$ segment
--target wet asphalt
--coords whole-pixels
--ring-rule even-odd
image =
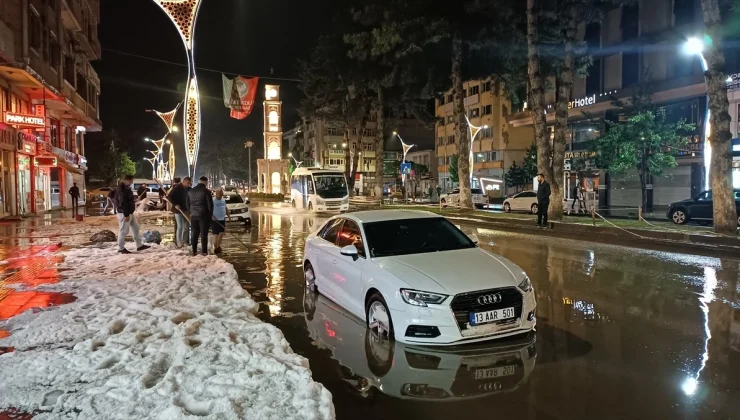
[[[399,343],[379,342],[364,329],[364,324],[322,296],[305,295],[301,264],[305,238],[327,218],[276,206],[253,208],[253,227],[228,226],[244,245],[230,235],[225,239],[224,258],[234,265],[244,286],[260,304],[260,317],[281,329],[294,351],[308,358],[314,378],[332,393],[338,419],[429,419],[472,418],[567,419],[655,419],[740,418],[740,261],[636,249],[588,242],[497,231],[461,224],[462,230],[479,235],[481,246],[512,260],[528,273],[536,289],[538,305],[538,326],[535,334],[511,340],[447,349],[404,346]]]

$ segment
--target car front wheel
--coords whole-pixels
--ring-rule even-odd
[[[315,273],[313,268],[310,262],[306,262],[304,270],[304,276],[306,289],[311,292],[316,292],[317,290]]]
[[[537,214],[538,212],[538,205],[536,204],[532,204],[531,209],[531,213],[533,214]]]
[[[390,312],[382,295],[378,292],[376,292],[368,299],[366,307],[366,322],[367,328],[371,330],[378,338],[393,339],[394,335],[393,326]]]
[[[511,207],[510,203],[505,203],[504,206],[504,210],[506,213],[510,213],[511,211]]]
[[[678,225],[682,225],[687,223],[688,219],[687,215],[686,214],[683,210],[674,210],[671,215],[671,218],[674,223]]]

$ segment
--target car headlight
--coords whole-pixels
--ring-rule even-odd
[[[316,204],[319,205],[324,205],[324,201],[322,199],[318,198],[316,200]]]
[[[523,292],[528,292],[532,290],[532,284],[530,278],[526,275],[524,279],[518,286]]]
[[[347,204],[349,203],[349,199],[350,198],[346,197],[342,199],[342,204]]]
[[[400,291],[403,299],[406,303],[411,305],[425,307],[429,304],[441,304],[447,297],[447,295],[440,294],[428,292],[419,291],[410,289],[401,289]]]

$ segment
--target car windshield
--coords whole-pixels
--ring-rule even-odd
[[[244,203],[244,201],[240,195],[238,194],[228,194],[224,195],[224,197],[225,201],[226,199],[227,204],[235,204]]]
[[[364,224],[365,234],[371,257],[381,257],[414,254],[474,248],[475,244],[462,232],[446,219],[438,217],[431,218],[405,219],[374,222]]]
[[[471,193],[476,195],[480,195],[484,194],[483,190],[478,188],[473,188],[475,189],[471,189]]]
[[[347,185],[344,176],[340,174],[331,174],[329,175],[314,175],[314,177],[316,192],[321,198],[330,199],[342,198],[348,195]]]

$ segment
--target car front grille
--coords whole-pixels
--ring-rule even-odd
[[[490,323],[497,325],[504,325],[518,322],[522,315],[523,301],[523,295],[514,287],[508,287],[467,293],[456,295],[453,299],[450,306],[455,316],[456,321],[461,332],[470,328],[469,321],[469,314],[473,312],[480,312],[513,307],[515,312],[515,318]],[[501,301],[497,303],[487,304],[483,305],[478,302],[478,298],[489,294],[501,294]]]
[[[240,214],[246,212],[246,209],[231,209],[230,211],[229,209],[229,214]]]
[[[498,392],[503,392],[514,389],[519,385],[524,378],[524,364],[520,357],[519,353],[511,353],[500,357],[493,363],[488,365],[481,365],[472,361],[469,363],[464,359],[459,367],[453,383],[450,390],[456,397],[463,397],[480,395]],[[475,379],[475,371],[479,369],[487,369],[501,367],[505,366],[514,366],[514,374],[497,378],[479,379]]]
[[[337,200],[335,201],[325,201],[325,205],[328,211],[329,210],[337,210],[340,208],[341,204],[341,200]]]

